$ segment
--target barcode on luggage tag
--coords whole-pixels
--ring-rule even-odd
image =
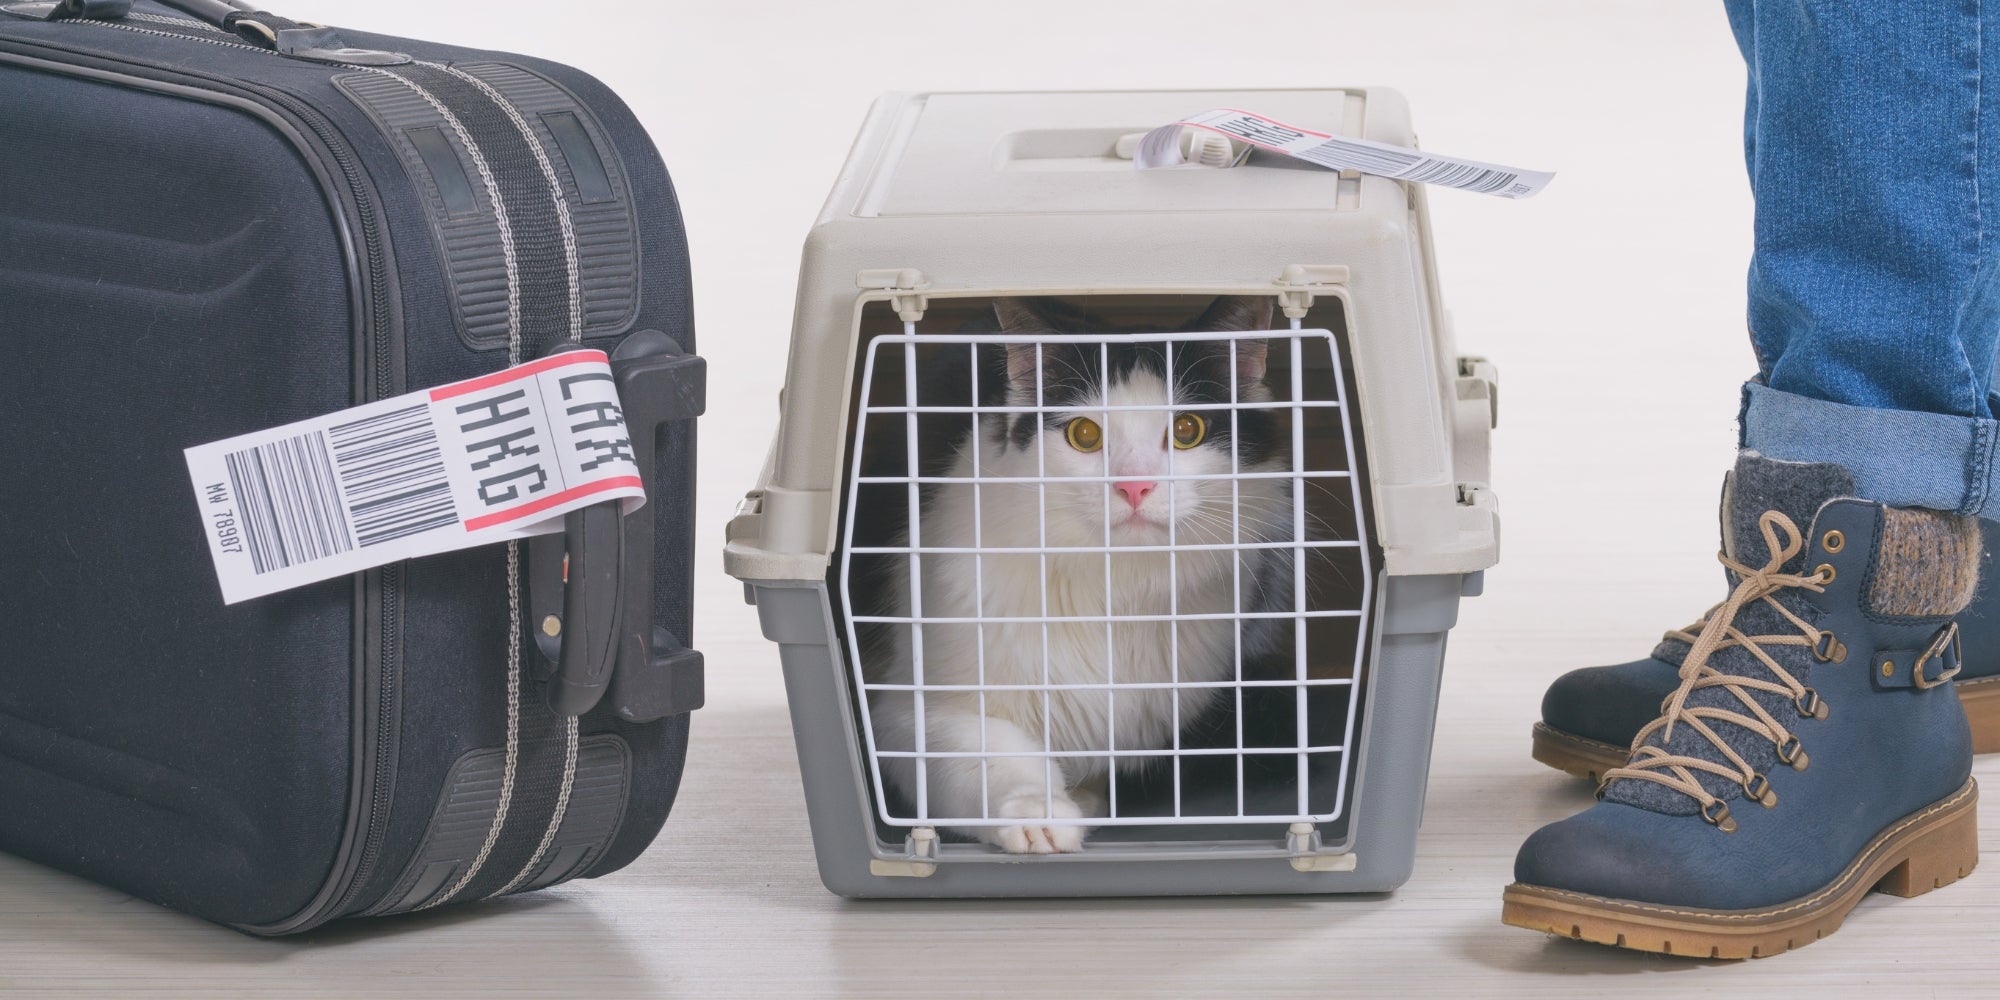
[[[242,536],[255,572],[259,574],[390,541],[455,523],[456,517],[449,479],[426,404],[415,405],[225,455],[229,482],[241,508]]]
[[[241,534],[256,573],[260,574],[344,552],[353,547],[336,488],[335,478],[324,434],[317,431],[225,455],[229,482],[241,509]]]
[[[190,472],[227,604],[403,559],[559,530],[562,514],[589,504],[618,499],[628,512],[644,501],[641,482],[607,360],[601,352],[577,350],[485,376],[187,450]]]
[[[1151,130],[1142,139],[1133,161],[1141,169],[1179,165],[1183,160],[1178,134],[1183,127],[1203,128],[1266,149],[1336,170],[1348,170],[1516,199],[1537,195],[1553,178],[1554,174],[1432,154],[1386,143],[1330,135],[1296,127],[1253,113],[1230,109],[1206,111]]]
[[[455,523],[456,514],[448,473],[427,405],[419,404],[334,427],[328,434],[338,469],[341,496],[354,515],[354,532],[361,547],[373,546]]]

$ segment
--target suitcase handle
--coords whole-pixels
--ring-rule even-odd
[[[666,423],[691,420],[705,409],[705,361],[683,352],[662,332],[644,331],[628,337],[611,353],[613,374],[649,504],[627,518],[614,500],[566,514],[564,533],[539,536],[528,541],[531,627],[546,662],[545,701],[560,716],[582,715],[607,698],[615,714],[628,721],[643,722],[692,711],[704,703],[703,657],[665,629],[653,626],[654,553],[658,503],[666,502],[660,490],[656,442]]]
[[[306,25],[263,11],[242,0],[156,0],[162,4],[258,45],[280,51],[289,51],[281,42],[284,33],[308,33],[321,32],[330,37],[331,30],[317,25]],[[76,11],[68,16],[107,19],[126,16],[133,4],[128,0],[62,0],[60,8]],[[300,36],[294,34],[292,47],[331,48],[340,47],[340,43],[299,46]],[[123,7],[114,14],[107,12],[112,7]]]
[[[333,29],[321,25],[298,22],[260,10],[245,0],[156,0],[160,3],[239,37],[251,44],[285,55],[314,60],[365,65],[389,65],[411,61],[406,55],[350,48]],[[130,14],[134,0],[57,0],[45,15],[50,19],[119,20]]]

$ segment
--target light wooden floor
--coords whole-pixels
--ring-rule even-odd
[[[1453,657],[1416,877],[1388,897],[976,902],[847,902],[824,891],[814,869],[774,659],[760,640],[716,634],[707,642],[715,685],[679,807],[657,847],[624,873],[527,898],[408,918],[336,926],[302,940],[254,940],[11,858],[0,857],[0,996],[472,997],[977,997],[1520,995],[1534,996],[1679,995],[1710,989],[1748,996],[1870,989],[1880,996],[2000,994],[1994,949],[2000,918],[2000,821],[1984,835],[1988,866],[1954,887],[1909,901],[1873,895],[1835,937],[1795,953],[1747,964],[1652,957],[1548,938],[1498,924],[1498,897],[1518,842],[1533,826],[1586,805],[1588,790],[1526,760],[1525,729],[1534,694],[1521,680],[1576,648],[1466,623]],[[1979,766],[1982,779],[2000,779],[2000,759]]]
[[[1712,505],[1731,451],[1736,382],[1749,370],[1741,298],[1750,208],[1740,162],[1741,68],[1717,4],[1676,1],[1273,0],[1257,8],[1258,23],[1284,26],[1275,45],[1237,45],[1213,21],[1230,9],[1192,0],[1017,0],[1006,5],[815,3],[640,5],[614,31],[525,2],[411,4],[400,0],[270,0],[281,14],[540,54],[590,68],[635,104],[673,168],[694,243],[697,313],[713,380],[702,445],[700,647],[709,655],[710,705],[699,713],[683,794],[660,842],[626,873],[516,901],[328,930],[303,940],[256,941],[0,855],[0,994],[28,996],[473,997],[958,997],[1521,995],[2000,995],[2000,797],[1988,804],[1987,866],[1957,885],[1914,901],[1872,896],[1834,938],[1787,956],[1738,965],[1659,958],[1546,939],[1496,922],[1514,850],[1532,828],[1584,806],[1588,791],[1527,759],[1527,731],[1545,683],[1570,666],[1632,657],[1720,596]],[[1383,82],[1406,89],[1426,143],[1444,151],[1560,172],[1547,194],[1522,204],[1447,192],[1433,195],[1439,256],[1464,351],[1494,357],[1504,382],[1494,468],[1505,524],[1504,559],[1453,635],[1416,876],[1398,893],[1374,898],[852,904],[826,893],[815,875],[775,654],[718,564],[722,522],[754,477],[773,426],[798,248],[870,97],[881,90],[1333,85]],[[768,126],[793,130],[783,150],[760,145]],[[1998,758],[1980,763],[1981,777],[2000,780]]]

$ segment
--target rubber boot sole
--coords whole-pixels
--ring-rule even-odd
[[[1535,760],[1574,776],[1587,779],[1594,783],[1601,781],[1604,771],[1627,764],[1629,748],[1570,734],[1553,728],[1541,722],[1535,722],[1532,732],[1531,755]]]
[[[1571,734],[1537,721],[1532,730],[1531,755],[1535,760],[1574,776],[1598,782],[1606,770],[1627,764],[1629,748]],[[1956,688],[1970,724],[1974,754],[2000,753],[2000,676],[1990,676],[1957,683]]]
[[[1978,862],[1977,783],[1970,780],[1956,793],[1896,822],[1876,836],[1833,882],[1798,899],[1767,908],[1742,910],[1707,910],[1691,907],[1670,907],[1515,883],[1504,889],[1502,922],[1563,937],[1641,951],[1705,958],[1736,959],[1766,957],[1806,945],[1835,932],[1869,890],[1910,897],[1953,883],[1971,871]]]

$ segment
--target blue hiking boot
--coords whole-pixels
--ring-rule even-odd
[[[1778,463],[1746,455],[1736,469],[1725,504],[1733,591],[1687,643],[1677,684],[1659,716],[1640,728],[1628,762],[1606,772],[1598,805],[1533,833],[1521,849],[1502,903],[1504,922],[1567,937],[1647,951],[1722,958],[1767,957],[1832,933],[1870,889],[1909,897],[1956,881],[1978,861],[1969,726],[1951,682],[1960,671],[1957,613],[1971,597],[1979,563],[1979,533],[1967,519],[1849,499],[1852,481],[1839,466]]]
[[[1595,783],[1609,770],[1625,763],[1637,731],[1657,716],[1662,702],[1680,684],[1679,667],[1706,618],[1684,629],[1667,633],[1648,658],[1617,665],[1581,668],[1564,674],[1551,684],[1543,699],[1541,720],[1533,725],[1531,753],[1535,760]],[[1983,587],[1957,618],[1965,660],[1955,684],[1969,721],[1975,754],[2000,752],[2000,587]],[[1992,579],[1988,572],[1994,552],[2000,549],[2000,523],[1980,519],[1981,579]]]

